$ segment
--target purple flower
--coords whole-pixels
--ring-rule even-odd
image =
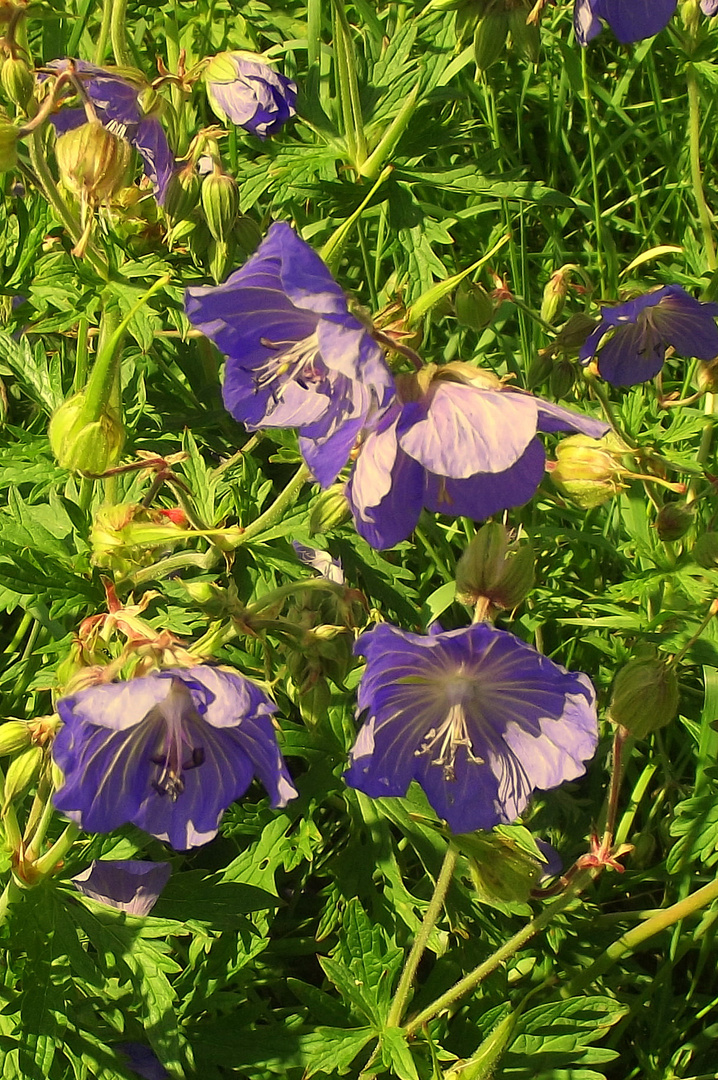
[[[620,42],[625,44],[654,36],[666,26],[676,10],[677,0],[575,0],[574,13],[574,24],[576,36],[579,43],[584,46],[601,32],[600,18],[607,22]],[[703,0],[704,3],[715,3],[717,0]]]
[[[582,774],[598,743],[594,690],[587,675],[566,671],[511,634],[480,622],[467,628],[423,637],[383,623],[360,637],[354,650],[368,659],[358,692],[358,714],[365,721],[350,755],[350,767],[344,777],[347,783],[372,797],[404,796],[412,779],[419,781],[436,813],[447,821],[456,834],[513,822],[522,813],[534,789],[549,789]]]
[[[255,774],[269,791],[272,806],[283,806],[297,794],[278,748],[271,718],[276,706],[257,685],[235,672],[207,666],[163,670],[128,682],[97,685],[60,700],[57,706],[63,725],[53,744],[53,758],[64,774],[64,784],[54,796],[55,807],[88,831],[109,832],[129,821],[180,850],[206,843],[215,835],[224,809],[245,793]]]
[[[278,132],[287,120],[296,115],[297,86],[294,82],[276,71],[254,53],[235,51],[221,54],[213,58],[206,70],[205,79],[208,98],[213,111],[225,122],[228,118],[234,123],[262,139]]]
[[[298,428],[301,452],[318,482],[325,488],[335,480],[362,428],[393,396],[393,381],[380,349],[362,323],[348,309],[347,298],[317,254],[285,223],[275,223],[253,256],[221,286],[187,289],[186,310],[189,319],[227,355],[223,392],[225,406],[234,418],[250,428]]]
[[[390,547],[410,535],[424,507],[434,512],[483,520],[502,510],[524,504],[533,496],[544,474],[544,451],[536,432],[574,431],[600,438],[609,429],[606,424],[502,385],[496,377],[466,364],[453,364],[438,368],[428,367],[417,375],[400,379],[399,396],[365,439],[346,490],[358,533],[375,548]]]
[[[718,303],[701,303],[678,286],[669,285],[622,304],[601,308],[601,321],[587,339],[579,354],[582,362],[587,363],[595,358],[600,376],[616,386],[630,386],[652,379],[662,368],[667,347],[671,346],[681,355],[708,361],[718,356],[718,329],[714,320],[718,313]]]
[[[116,1048],[126,1060],[128,1065],[137,1075],[145,1080],[167,1080],[170,1075],[150,1048],[141,1043],[129,1042],[116,1044]]]
[[[718,13],[718,0],[701,0],[700,5],[701,10],[705,15],[710,17]]]
[[[145,87],[139,80],[133,84],[126,78],[85,61],[73,60],[74,65],[90,103],[101,123],[113,133],[126,139],[139,153],[143,161],[144,171],[155,187],[155,197],[160,206],[164,202],[167,186],[176,164],[159,119],[153,114],[145,114],[140,105],[139,95]],[[84,107],[61,109],[50,118],[58,134],[62,134],[86,123],[88,118]],[[62,59],[50,62],[47,67],[58,73],[67,70],[70,61]]]
[[[149,914],[171,874],[171,864],[167,862],[153,862],[137,860],[94,860],[89,868],[71,879],[78,891],[99,903],[140,916]]]
[[[345,580],[341,561],[333,559],[328,552],[307,546],[295,540],[292,545],[300,561],[316,570],[324,578],[339,585],[343,585]]]

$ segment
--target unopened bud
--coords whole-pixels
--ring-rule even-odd
[[[589,335],[597,325],[597,320],[582,313],[578,313],[571,316],[561,329],[552,343],[553,352],[565,352],[569,354],[577,354]]]
[[[692,507],[683,503],[672,502],[664,505],[658,513],[655,524],[658,536],[661,541],[673,542],[682,538],[693,524],[695,515]]]
[[[523,7],[510,9],[508,16],[510,32],[513,46],[526,62],[537,64],[540,57],[540,32],[537,25],[527,23],[528,8]]]
[[[472,282],[462,281],[458,287],[454,300],[454,307],[458,321],[463,325],[477,331],[484,329],[491,322],[494,312],[494,305],[489,295],[481,285]]]
[[[666,659],[654,654],[631,659],[618,673],[614,682],[609,714],[612,721],[626,729],[637,738],[643,738],[652,732],[665,726],[676,716],[679,702],[678,683],[674,668]]]
[[[525,903],[544,872],[544,865],[538,856],[534,857],[520,847],[515,839],[495,833],[460,834],[452,840],[468,859],[472,881],[479,896],[485,903]]]
[[[224,280],[227,276],[234,252],[234,241],[228,243],[220,240],[212,240],[209,245],[208,252],[208,260],[211,273],[217,285]]]
[[[100,474],[116,465],[120,458],[125,438],[124,426],[114,409],[106,407],[96,421],[88,421],[85,408],[85,394],[80,392],[63,403],[51,418],[48,433],[52,450],[60,466],[72,471]]]
[[[540,317],[546,322],[552,324],[562,313],[567,295],[569,282],[569,272],[563,267],[552,275],[544,289]]]
[[[574,364],[571,360],[564,358],[556,360],[552,366],[549,378],[549,385],[552,397],[556,399],[566,398],[573,387],[576,380],[577,372]]]
[[[167,216],[174,222],[188,219],[199,202],[200,192],[200,179],[193,164],[190,165],[172,174],[167,186],[164,204],[164,210]]]
[[[534,554],[530,542],[510,543],[506,528],[498,522],[487,522],[476,534],[457,564],[456,579],[457,599],[473,608],[483,600],[500,609],[511,609],[517,606],[530,591],[534,583]]]
[[[27,721],[9,719],[0,726],[0,755],[11,755],[31,744],[31,733]]]
[[[255,251],[262,239],[262,233],[260,228],[256,221],[247,215],[239,215],[234,225],[233,236],[242,252],[250,255]]]
[[[17,164],[17,146],[19,130],[14,124],[7,120],[0,118],[0,174],[13,170]]]
[[[14,757],[7,768],[3,796],[3,813],[12,801],[22,795],[38,777],[43,757],[43,750],[37,746],[29,746]]]
[[[123,139],[113,134],[99,122],[92,121],[65,133],[57,139],[55,150],[60,176],[66,187],[78,196],[83,196],[98,202],[106,201],[125,184],[132,153],[130,145]]]
[[[35,83],[33,75],[25,61],[20,58],[8,57],[3,64],[0,73],[0,79],[4,91],[8,99],[25,111],[33,95]]]
[[[232,177],[215,167],[214,171],[205,177],[201,186],[201,201],[209,230],[216,241],[227,241],[233,228],[239,207],[239,190],[236,182]]]
[[[693,558],[698,565],[706,569],[715,569],[718,565],[718,533],[712,532],[707,532],[698,537],[692,551]]]
[[[581,508],[588,509],[598,506],[607,501],[621,488],[619,477],[623,471],[620,458],[623,451],[614,435],[610,433],[601,439],[596,439],[583,435],[575,435],[562,440],[557,447],[557,460],[549,468],[549,474],[552,482],[563,494]]]
[[[488,13],[481,18],[476,27],[474,38],[474,58],[478,74],[483,74],[497,61],[504,51],[509,31],[509,20],[506,11],[496,10]]]
[[[321,493],[313,505],[309,517],[309,532],[310,536],[327,533],[340,526],[350,519],[351,513],[343,484],[335,484]]]
[[[545,382],[549,377],[553,368],[553,363],[549,350],[541,350],[538,354],[531,362],[527,375],[527,388],[531,390]]]

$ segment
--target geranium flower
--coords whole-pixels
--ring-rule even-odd
[[[608,23],[619,41],[625,44],[651,37],[665,28],[676,10],[677,0],[575,0],[574,13],[574,24],[576,36],[579,43],[584,46],[601,32],[600,19]],[[714,4],[715,0],[704,0],[705,2]]]
[[[670,285],[645,294],[625,303],[601,308],[601,321],[587,339],[578,356],[583,363],[596,359],[600,376],[616,386],[630,386],[652,379],[662,368],[667,348],[671,345],[681,356],[694,357],[706,361],[718,356],[718,328],[714,320],[718,314],[718,303],[701,303],[678,286]]]
[[[207,95],[212,109],[221,120],[229,120],[262,139],[278,132],[288,119],[296,115],[297,86],[294,82],[272,68],[259,55],[248,52],[236,51],[220,54],[212,59],[205,72]]]
[[[78,891],[99,903],[140,916],[148,915],[156,903],[171,874],[171,864],[167,862],[156,862],[137,860],[94,860],[86,870],[70,879]]]
[[[712,16],[718,13],[718,0],[701,0],[700,7],[703,13],[707,16]]]
[[[345,579],[341,561],[333,559],[327,551],[310,547],[294,540],[292,545],[299,560],[306,565],[314,569],[327,580],[340,585],[344,585]]]
[[[167,187],[175,168],[175,161],[159,119],[153,113],[145,114],[140,105],[139,95],[145,87],[139,79],[134,83],[116,73],[81,60],[73,60],[73,64],[92,107],[101,123],[114,134],[126,139],[138,152],[143,162],[144,171],[155,187],[155,198],[161,206],[164,202]],[[52,115],[51,120],[58,134],[62,134],[86,123],[88,118],[84,107],[64,108]],[[47,67],[58,73],[67,70],[70,61],[62,59],[50,62]]]
[[[607,424],[502,385],[495,376],[466,364],[451,363],[439,368],[431,365],[416,375],[400,378],[397,399],[365,437],[346,491],[357,530],[374,548],[387,548],[406,538],[415,527],[423,507],[435,512],[484,520],[499,511],[526,503],[534,494],[544,474],[545,454],[536,432],[574,431],[600,438],[609,429]]]
[[[404,796],[412,779],[418,781],[438,815],[458,834],[513,822],[521,814],[534,790],[553,788],[582,774],[598,743],[594,688],[585,674],[568,672],[511,634],[479,622],[467,628],[423,637],[383,623],[360,637],[354,651],[368,659],[358,692],[358,714],[364,722],[350,755],[350,766],[344,777],[347,783],[372,797]]]
[[[131,681],[94,686],[59,700],[57,708],[63,724],[53,744],[53,758],[64,774],[64,784],[53,797],[56,808],[89,832],[109,832],[129,821],[180,850],[206,843],[215,835],[224,809],[246,791],[255,775],[263,782],[273,807],[283,806],[297,794],[279,751],[271,719],[276,706],[257,685],[235,672],[206,666],[163,670]]]
[[[132,1042],[116,1043],[116,1048],[126,1060],[131,1070],[143,1080],[168,1080],[169,1074],[150,1047],[140,1043]]]
[[[380,349],[363,324],[349,310],[346,296],[317,254],[285,223],[275,223],[253,256],[221,286],[187,289],[186,310],[188,318],[228,356],[223,385],[224,404],[233,417],[250,428],[298,428],[301,453],[318,482],[325,487],[331,484],[343,467],[362,427],[390,400],[395,386]]]

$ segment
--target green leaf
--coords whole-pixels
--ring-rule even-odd
[[[391,1075],[403,1080],[420,1080],[411,1052],[407,1043],[405,1034],[401,1028],[385,1028],[381,1034],[381,1041],[382,1059],[387,1068],[391,1070]]]
[[[300,1036],[299,1043],[305,1066],[303,1077],[307,1080],[318,1073],[325,1073],[330,1077],[345,1074],[353,1061],[369,1040],[376,1037],[376,1032],[370,1027],[347,1029],[319,1026],[313,1032]]]

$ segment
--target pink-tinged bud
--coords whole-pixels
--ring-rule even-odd
[[[6,97],[25,112],[29,103],[33,96],[35,84],[34,77],[26,62],[20,58],[8,57],[3,64],[0,73],[0,79]]]
[[[201,202],[210,232],[216,241],[226,242],[229,238],[236,220],[239,207],[239,190],[236,182],[231,176],[222,172],[215,166],[214,171],[206,176],[201,187]]]
[[[667,725],[676,716],[679,703],[679,689],[675,671],[669,660],[654,651],[648,655],[631,659],[618,673],[614,682],[609,712],[610,719],[627,730],[637,738],[644,738],[651,733]]]
[[[658,536],[661,541],[673,542],[682,538],[687,532],[694,522],[695,516],[694,509],[687,504],[672,502],[664,505],[658,513],[655,524]]]
[[[125,184],[133,150],[125,140],[113,134],[99,122],[92,121],[65,133],[57,139],[55,150],[60,176],[66,187],[79,197],[96,202],[107,201]]]
[[[0,117],[0,174],[11,171],[17,166],[17,146],[19,130],[14,124],[7,120]]]
[[[162,555],[170,553],[178,543],[184,542],[189,535],[184,512],[180,510],[181,519],[175,522],[168,512],[148,509],[136,504],[120,504],[101,508],[96,514],[90,533],[93,566],[126,574],[139,567],[149,565]]]
[[[601,505],[622,488],[619,478],[625,470],[621,464],[621,456],[625,452],[614,435],[610,433],[599,440],[583,435],[575,435],[562,440],[557,447],[557,461],[549,466],[549,474],[552,482],[564,495],[581,508],[588,509]]]

